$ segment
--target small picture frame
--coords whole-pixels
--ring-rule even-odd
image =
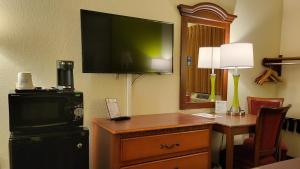
[[[116,98],[107,98],[105,99],[108,111],[108,112],[110,119],[113,119],[121,116],[121,114],[119,110],[119,107],[118,102]]]

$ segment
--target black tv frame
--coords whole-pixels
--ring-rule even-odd
[[[167,22],[155,20],[148,19],[136,17],[121,15],[109,13],[102,12],[89,10],[85,9],[80,9],[80,18],[82,23],[82,13],[84,12],[99,13],[111,15],[123,17],[127,17],[131,18],[144,20],[148,21],[161,23],[164,24],[168,24],[172,25],[172,51],[171,56],[172,54],[171,63],[171,71],[169,72],[152,72],[148,71],[144,72],[135,72],[137,71],[131,72],[97,72],[87,71],[85,70],[84,61],[84,57],[85,47],[83,43],[83,33],[84,35],[83,26],[81,22],[81,36],[82,54],[82,72],[85,73],[96,73],[121,74],[173,74],[174,72],[174,23]]]

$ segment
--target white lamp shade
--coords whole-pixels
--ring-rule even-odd
[[[214,68],[212,69],[220,68],[220,47],[201,47],[199,48],[198,63],[198,68]]]
[[[251,68],[254,66],[253,55],[253,45],[250,43],[230,43],[232,44],[227,44],[221,45],[220,54],[220,67],[223,68],[227,69],[242,68]]]

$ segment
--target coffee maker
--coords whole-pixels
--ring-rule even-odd
[[[74,90],[74,84],[73,73],[74,63],[73,61],[59,60],[58,59],[56,66],[57,64],[57,88],[61,90]]]

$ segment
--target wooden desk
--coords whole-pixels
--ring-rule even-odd
[[[211,169],[211,132],[214,121],[209,119],[202,118],[198,118],[192,115],[177,113],[173,113],[171,114],[161,114],[153,115],[133,116],[130,120],[124,121],[118,121],[118,122],[100,118],[95,118],[93,121],[92,160],[93,169],[160,169],[164,168],[185,169]]]
[[[300,169],[300,158],[295,158],[297,159],[294,159],[278,162],[271,164],[263,166],[261,166],[253,169]]]
[[[244,116],[240,116],[220,115],[223,117],[219,117],[215,119],[215,123],[213,126],[213,130],[223,133],[226,135],[226,169],[233,169],[233,160],[234,140],[234,135],[244,134],[248,133],[253,132],[255,131],[256,119],[256,115],[247,114]]]
[[[256,122],[256,116],[247,114],[244,116],[232,116],[226,115],[212,120],[187,114],[177,113],[170,114],[161,114],[153,115],[133,116],[130,120],[117,122],[99,118],[93,119],[93,138],[92,143],[93,165],[93,169],[134,169],[139,168],[148,169],[158,169],[173,166],[185,169],[206,169],[210,168],[211,157],[211,129],[226,134],[226,169],[233,169],[233,161],[234,135],[248,133],[254,131]],[[163,141],[168,147],[172,144],[174,140],[179,140],[181,146],[176,146],[165,150],[160,148]]]

